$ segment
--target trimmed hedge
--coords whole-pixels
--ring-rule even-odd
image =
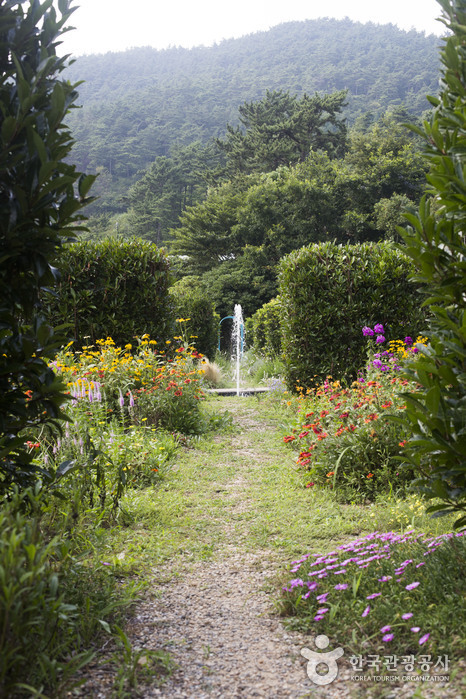
[[[333,243],[313,244],[291,253],[280,261],[279,270],[283,342],[282,346],[288,387],[293,388],[299,383],[306,388],[314,385],[316,380],[330,375],[336,378],[354,378],[359,370],[364,367],[368,343],[362,334],[362,327],[383,323],[388,340],[418,335],[425,328],[426,310],[420,308],[422,300],[415,283],[409,280],[415,268],[410,260],[389,242],[351,245],[337,245]]]
[[[275,357],[280,356],[282,340],[281,335],[281,321],[282,313],[279,296],[264,305],[251,317],[246,320],[246,328],[248,343],[255,351],[268,357]]]
[[[213,302],[209,297],[199,277],[195,276],[187,276],[177,282],[170,288],[169,292],[174,304],[176,318],[190,319],[182,327],[187,336],[187,340],[193,343],[197,350],[211,359],[215,356],[217,348],[220,316],[215,311]]]
[[[70,335],[76,342],[78,347],[93,344],[100,338],[112,337],[117,345],[123,346],[136,335],[141,336],[147,332],[153,340],[164,341],[173,334],[174,309],[168,291],[171,281],[168,259],[153,243],[140,239],[123,240],[107,239],[99,242],[84,241],[65,246],[56,262],[61,275],[56,295],[49,294],[47,300],[49,321],[54,325],[71,323]]]

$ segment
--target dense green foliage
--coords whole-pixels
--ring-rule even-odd
[[[420,310],[421,301],[414,282],[408,280],[414,269],[410,261],[389,243],[346,245],[323,243],[305,247],[286,256],[280,263],[280,293],[282,309],[283,347],[287,384],[294,389],[298,383],[305,387],[313,386],[316,375],[324,379],[328,374],[337,378],[352,377],[364,366],[366,349],[361,327],[382,322],[390,337],[415,336],[425,324],[425,313]]]
[[[333,240],[343,243],[382,239],[386,236],[393,239],[402,206],[419,201],[425,182],[425,165],[406,129],[398,124],[394,115],[386,115],[365,133],[355,130],[350,134],[348,151],[344,157],[331,159],[325,151],[311,152],[305,161],[289,167],[282,166],[271,172],[235,176],[230,180],[210,189],[204,201],[187,209],[180,218],[180,227],[173,231],[172,250],[183,256],[182,274],[202,274],[219,313],[228,315],[236,303],[240,303],[248,317],[277,294],[277,265],[282,256],[311,243]]]
[[[156,341],[165,341],[171,334],[173,322],[173,312],[168,290],[171,280],[168,262],[163,252],[150,242],[138,239],[124,241],[117,239],[109,239],[98,242],[82,241],[65,247],[56,263],[62,276],[55,295],[47,294],[48,316],[52,323],[71,323],[70,336],[76,341],[76,347],[92,344],[99,338],[112,337],[116,343],[123,346],[134,337],[147,333]]]
[[[51,263],[65,238],[73,235],[83,217],[79,214],[94,178],[80,175],[74,167],[63,162],[73,143],[70,133],[63,121],[77,96],[74,86],[59,78],[67,59],[57,57],[55,51],[57,42],[72,11],[67,0],[59,2],[59,18],[51,2],[33,2],[25,11],[21,3],[9,1],[2,4],[0,20],[0,168],[2,175],[0,192],[0,493],[9,490],[15,481],[23,486],[34,482],[36,469],[31,452],[25,443],[31,430],[38,425],[55,425],[57,419],[62,418],[63,387],[46,363],[54,355],[61,339],[45,321],[41,304],[41,291],[56,284],[58,273]]]
[[[69,119],[77,142],[72,156],[80,168],[101,173],[95,190],[102,198],[92,206],[92,212],[122,212],[126,207],[123,198],[138,172],[149,167],[160,156],[171,156],[174,145],[188,146],[197,141],[205,144],[212,139],[225,137],[226,124],[238,125],[238,105],[262,99],[268,90],[285,90],[298,97],[348,90],[346,115],[351,124],[359,116],[369,112],[376,119],[385,111],[405,104],[412,115],[420,116],[429,106],[424,95],[437,92],[438,38],[413,31],[404,32],[392,25],[359,24],[348,20],[325,19],[285,23],[268,31],[222,42],[217,46],[189,49],[175,48],[159,51],[149,48],[137,48],[124,52],[79,57],[69,70],[70,80],[85,80],[80,90],[83,108]]]
[[[281,356],[281,328],[282,310],[279,298],[275,298],[265,304],[252,315],[246,322],[246,330],[248,347],[252,347],[255,351],[268,357]]]
[[[409,427],[413,434],[408,446],[409,453],[421,475],[420,484],[424,493],[430,497],[440,498],[442,503],[429,508],[442,514],[454,511],[461,514],[456,524],[464,527],[466,523],[466,334],[466,252],[465,237],[466,215],[466,10],[463,0],[440,0],[445,24],[453,33],[442,49],[441,94],[439,99],[431,98],[434,108],[431,118],[419,132],[425,139],[426,147],[425,156],[430,163],[430,170],[427,177],[436,207],[436,214],[427,199],[423,199],[417,215],[407,216],[411,225],[403,235],[406,254],[412,258],[416,267],[415,280],[422,283],[425,301],[432,313],[428,333],[429,343],[420,361],[410,367],[409,375],[420,385],[419,392],[407,395]]]
[[[184,319],[185,322],[181,322],[181,328],[187,342],[195,346],[197,350],[211,359],[215,356],[218,344],[218,337],[220,316],[215,311],[213,303],[205,287],[199,277],[185,277],[170,287],[169,293],[174,303],[177,319]]]
[[[288,92],[276,91],[267,91],[264,99],[243,104],[239,108],[239,117],[240,125],[235,127],[227,125],[226,139],[217,139],[216,143],[226,158],[226,171],[231,176],[243,173],[274,171],[281,166],[288,166],[305,161],[311,150],[324,150],[331,156],[343,155],[345,149],[346,129],[341,112],[345,103],[346,91],[336,92],[330,95],[316,95],[312,97],[306,94],[300,99]]]

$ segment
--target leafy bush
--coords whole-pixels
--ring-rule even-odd
[[[374,325],[382,315],[390,336],[412,335],[415,329],[424,327],[426,311],[421,309],[421,299],[417,291],[417,285],[409,279],[414,267],[409,259],[388,242],[375,244],[339,245],[324,243],[308,246],[285,257],[280,264],[280,293],[282,312],[283,348],[288,386],[293,390],[298,382],[304,386],[312,386],[316,374],[322,379],[329,374],[341,378],[354,378],[358,370],[364,363],[366,349],[359,329],[365,325]]]
[[[62,276],[55,296],[47,295],[48,315],[51,323],[58,325],[68,322],[72,323],[71,335],[79,346],[95,343],[98,338],[110,336],[119,344],[123,344],[135,336],[149,333],[154,339],[161,341],[170,338],[173,328],[173,306],[168,291],[171,281],[168,261],[163,252],[150,242],[138,239],[126,240],[106,239],[99,242],[81,241],[65,248],[56,263]]]
[[[248,344],[257,352],[270,357],[281,355],[281,326],[282,312],[279,297],[265,304],[251,317],[246,320],[246,328]]]
[[[466,312],[466,247],[465,243],[466,209],[465,155],[466,143],[466,50],[466,10],[463,2],[456,0],[438,0],[443,9],[444,22],[451,32],[442,51],[441,93],[439,98],[429,98],[434,106],[432,117],[418,131],[425,140],[425,156],[431,163],[427,178],[433,195],[436,213],[430,202],[423,199],[417,215],[406,215],[411,227],[399,231],[405,242],[405,253],[413,259],[416,269],[414,280],[423,284],[424,304],[433,313],[426,334],[429,340],[420,360],[408,368],[407,376],[421,387],[414,393],[407,394],[407,428],[414,433],[407,446],[407,451],[420,476],[418,484],[424,494],[431,498],[440,498],[442,502],[431,507],[430,511],[438,514],[455,513],[459,515],[456,526],[466,526]]]
[[[76,86],[58,78],[66,66],[66,57],[58,58],[54,52],[72,11],[67,0],[59,3],[59,19],[52,3],[37,1],[24,8],[21,2],[3,2],[0,14],[0,112],[1,116],[0,155],[1,186],[0,197],[0,493],[11,491],[15,484],[25,487],[34,483],[37,474],[29,450],[25,447],[26,435],[39,425],[56,426],[56,420],[62,418],[63,387],[48,366],[62,340],[45,321],[40,299],[43,288],[56,286],[57,271],[51,264],[61,247],[63,239],[71,237],[79,230],[83,216],[78,212],[90,199],[86,196],[95,177],[80,175],[73,166],[64,162],[73,144],[70,132],[63,121],[77,97]]]
[[[217,350],[220,317],[215,311],[214,304],[202,283],[200,277],[190,276],[177,281],[168,291],[174,303],[176,316],[185,319],[185,329],[186,339],[191,341],[195,344],[198,351],[210,358],[214,358]]]

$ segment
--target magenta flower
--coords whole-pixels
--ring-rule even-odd
[[[370,605],[367,605],[367,606],[363,612],[361,616],[364,617],[365,617],[369,614],[370,610]]]
[[[401,618],[404,620],[406,620],[410,619],[413,615],[413,613],[404,613]]]
[[[375,597],[381,596],[381,593],[372,593],[372,594],[367,596],[366,599],[372,599],[370,600],[377,598]]]
[[[380,344],[385,342],[385,337],[382,335],[378,335],[376,339],[376,343]]]
[[[421,583],[417,582],[413,582],[405,587],[408,591],[410,591],[416,588]]]
[[[374,335],[374,331],[370,328],[366,326],[364,326],[362,330],[364,336],[372,336]]]
[[[316,615],[314,618],[315,621],[319,621],[323,619],[325,617],[322,615]]]
[[[420,627],[416,626],[415,627],[411,627],[411,632],[416,633],[418,633],[420,631]]]
[[[378,334],[383,334],[384,332],[384,328],[382,324],[376,324],[374,327],[374,332]]]
[[[344,583],[340,584],[338,584],[334,586],[334,589],[337,590],[345,590],[348,588],[348,584]]]
[[[409,336],[408,336],[404,338],[404,341],[406,345],[412,345],[413,341],[411,337]]]
[[[394,634],[392,633],[387,633],[389,634],[385,634],[382,639],[383,642],[389,642],[393,640],[394,636]]]
[[[323,615],[330,610],[329,609],[324,607],[317,610],[317,614],[319,615]]]
[[[391,626],[389,625],[387,625],[383,627],[379,630],[383,633],[386,633],[390,631],[391,630]]]
[[[424,635],[419,639],[419,645],[423,645],[429,638],[430,637],[430,633],[428,633]]]
[[[380,582],[384,582],[388,581],[392,579],[392,576],[384,576],[377,580]]]

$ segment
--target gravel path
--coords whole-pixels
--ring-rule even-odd
[[[240,527],[231,525],[231,518],[225,517],[224,530],[228,544],[221,549],[213,560],[186,565],[183,574],[172,576],[170,569],[156,572],[151,597],[138,605],[126,628],[134,649],[168,650],[177,667],[162,684],[142,685],[122,696],[173,699],[229,699],[259,697],[268,699],[318,697],[333,699],[349,699],[353,697],[411,698],[418,687],[364,686],[351,680],[351,671],[343,657],[339,662],[339,674],[336,680],[324,687],[317,687],[306,675],[307,660],[299,653],[304,646],[316,651],[313,639],[285,630],[272,608],[270,600],[264,588],[276,568],[272,551],[250,552],[244,545],[248,525],[243,519]],[[232,453],[225,453],[225,459],[247,453],[250,463],[260,467],[260,460],[249,444],[250,434],[258,429],[265,433],[268,428],[255,420],[253,411],[237,406],[235,419],[241,426],[241,434],[232,441]],[[248,479],[240,472],[222,490],[227,513],[242,512],[255,505],[248,497]],[[95,665],[79,695],[99,699],[113,696],[111,688],[113,679],[105,667]],[[423,697],[457,697],[446,686],[428,689]]]

